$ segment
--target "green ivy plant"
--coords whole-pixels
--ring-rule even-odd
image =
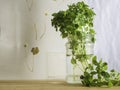
[[[71,59],[72,64],[76,64],[77,61],[84,62],[88,60],[89,56],[87,55],[86,54],[86,50],[85,46],[86,42],[86,38],[89,36],[91,36],[90,40],[93,44],[95,41],[95,32],[93,28],[93,20],[95,15],[94,11],[90,8],[89,7],[88,5],[83,2],[79,2],[76,4],[69,5],[67,10],[65,11],[59,11],[58,13],[54,13],[52,14],[53,18],[51,21],[52,21],[52,27],[53,25],[56,29],[56,31],[60,31],[61,33],[62,38],[67,38],[69,41],[70,45],[70,49],[72,49],[72,61]]]
[[[120,73],[119,73],[114,70],[112,70],[108,72],[108,67],[107,62],[103,62],[102,59],[98,61],[96,56],[95,55],[92,59],[92,63],[88,64],[88,67],[85,68],[84,74],[80,76],[81,80],[82,80],[82,84],[86,86],[100,86],[98,87],[102,86],[106,86],[110,87],[115,86],[119,86],[120,84]]]
[[[60,12],[54,13],[52,14],[53,18],[51,20],[53,28],[54,26],[57,32],[58,30],[61,34],[62,38],[67,38],[70,45],[70,49],[72,50],[72,55],[71,64],[75,65],[79,65],[76,63],[79,62],[82,64],[82,68],[81,69],[83,73],[84,74],[80,76],[82,83],[85,86],[101,86],[106,85],[110,87],[114,85],[120,85],[120,77],[119,73],[118,73],[113,70],[109,72],[107,70],[108,67],[106,62],[102,62],[102,60],[98,61],[96,56],[90,55],[86,53],[86,44],[89,43],[95,43],[95,32],[93,28],[93,22],[95,14],[92,8],[89,7],[86,3],[82,1],[83,2],[74,3],[70,5],[68,5],[68,9],[63,11],[58,11]],[[89,40],[86,39],[88,38]],[[93,61],[90,61],[91,60]]]

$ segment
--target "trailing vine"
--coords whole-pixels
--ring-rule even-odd
[[[95,14],[92,7],[91,9],[86,3],[82,1],[83,2],[74,3],[70,5],[68,5],[68,9],[63,11],[58,11],[60,12],[54,13],[52,14],[53,18],[51,19],[52,25],[53,26],[55,27],[56,31],[60,31],[61,33],[62,38],[67,38],[70,46],[69,48],[72,50],[72,55],[71,64],[75,65],[79,65],[78,64],[79,61],[82,65],[81,69],[80,70],[84,73],[80,77],[81,80],[83,85],[86,86],[101,86],[106,85],[109,87],[116,85],[120,85],[120,74],[113,70],[112,69],[109,73],[107,69],[108,67],[108,66],[106,62],[102,62],[102,58],[100,61],[96,59],[98,58],[92,54],[88,54],[86,48],[87,47],[86,44],[89,43],[95,43],[95,31],[93,27],[93,22]]]
[[[108,71],[108,66],[107,62],[103,62],[101,58],[98,62],[96,55],[95,57],[94,55],[92,58],[92,62],[91,60],[92,63],[88,63],[90,64],[85,68],[84,74],[80,76],[81,80],[82,80],[82,84],[86,86],[98,86],[98,87],[102,86],[106,86],[110,87],[115,86],[119,86],[120,84],[120,73],[119,73],[114,70],[112,70]]]

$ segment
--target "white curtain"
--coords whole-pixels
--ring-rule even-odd
[[[87,1],[91,7],[93,7],[96,14],[95,20],[94,21],[94,25],[96,33],[96,40],[95,49],[95,53],[98,57],[99,58],[103,58],[105,62],[106,61],[107,61],[109,65],[109,69],[114,69],[120,71],[120,63],[119,65],[120,61],[120,0],[87,0]]]

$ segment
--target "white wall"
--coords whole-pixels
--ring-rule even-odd
[[[60,33],[56,32],[54,28],[51,25],[51,14],[60,10],[63,10],[67,8],[67,4],[71,4],[71,3],[80,1],[82,0],[0,0],[0,80],[11,79],[19,79],[17,80],[26,79],[64,79],[66,74],[65,55],[65,44],[66,40],[64,40],[60,37]],[[119,56],[120,50],[119,51],[120,39],[119,35],[120,29],[120,23],[119,18],[120,20],[119,5],[120,1],[118,0],[105,0],[87,0],[87,1],[91,7],[94,7],[94,9],[97,15],[96,14],[95,21],[95,29],[97,33],[96,37],[97,39],[95,46],[95,53],[100,59],[101,57],[110,64],[110,69],[113,68],[120,71],[119,67],[120,67],[119,63],[120,55]],[[36,55],[35,54],[34,58],[31,52],[32,47],[36,47],[37,45],[40,49],[40,53]],[[38,30],[37,31],[37,37],[38,39],[36,41],[36,34],[35,30]],[[25,44],[27,44],[27,48],[23,48]],[[32,73],[31,71],[32,67],[34,67]],[[40,38],[43,34],[44,33],[44,37]],[[35,29],[34,25],[36,25],[36,29]],[[33,62],[33,57],[34,59],[34,65]]]
[[[4,79],[8,77],[6,76],[13,78],[14,74],[16,71],[17,64],[16,60],[17,61],[15,56],[16,54],[16,26],[15,28],[16,24],[15,15],[14,0],[0,0],[0,79]]]
[[[54,28],[51,25],[51,18],[52,18],[51,14],[58,11],[62,9],[66,9],[68,4],[78,1],[76,0],[26,0],[0,0],[0,28],[1,26],[0,36],[0,79],[53,79],[57,78],[60,79],[64,79],[66,74],[65,51],[65,44],[66,40],[64,40],[60,37],[60,33],[56,32]],[[36,46],[40,48],[40,53],[37,55],[33,56],[31,52],[32,47],[36,47]],[[27,48],[23,48],[25,44],[27,44]],[[36,38],[36,34],[35,30],[37,30],[37,41]],[[40,39],[41,35],[43,35],[45,32],[44,36]],[[32,72],[31,73],[32,67],[34,67]],[[33,62],[33,57],[34,59],[34,65]],[[33,26],[37,25],[36,26],[36,27]]]

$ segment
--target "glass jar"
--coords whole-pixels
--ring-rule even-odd
[[[86,45],[85,43],[86,50],[86,54],[89,55],[93,55],[94,53],[94,44],[91,39],[93,38],[92,35],[88,34],[86,37]]]
[[[76,60],[76,64],[72,64],[71,62],[72,58],[72,48],[71,50],[69,40],[66,44],[66,69],[67,73],[66,78],[66,82],[70,84],[77,84],[81,83],[81,81],[80,77],[83,73],[84,68],[83,70],[82,68],[82,66],[81,62]],[[94,51],[94,43],[92,43],[90,39],[91,39],[89,35],[86,39],[85,47],[86,49],[86,54],[90,56],[93,55]]]

